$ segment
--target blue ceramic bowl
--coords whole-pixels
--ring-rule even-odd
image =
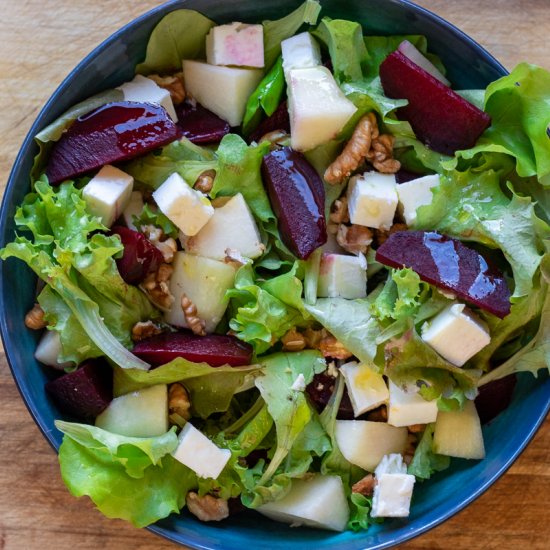
[[[487,458],[481,461],[454,460],[451,468],[416,488],[410,518],[406,521],[393,520],[374,526],[366,533],[357,534],[349,532],[337,534],[317,530],[295,529],[272,522],[253,512],[242,514],[220,525],[203,524],[193,519],[185,512],[162,521],[149,529],[175,542],[202,549],[240,550],[244,548],[294,549],[303,548],[328,548],[335,550],[381,549],[392,546],[424,532],[453,515],[480,495],[506,471],[531,439],[549,410],[550,379],[536,380],[530,375],[520,376],[511,407],[484,429]],[[223,0],[183,0],[169,2],[140,17],[110,37],[79,64],[55,92],[40,113],[23,144],[10,176],[0,214],[0,240],[2,246],[13,239],[15,228],[13,221],[15,210],[29,189],[29,173],[37,150],[32,137],[72,105],[100,91],[120,84],[133,76],[135,65],[143,59],[149,34],[158,21],[167,13],[178,8],[196,9],[220,23],[236,20],[255,22],[265,19],[275,19],[292,10],[302,0],[241,0],[234,2]],[[441,57],[456,89],[482,88],[507,72],[498,62],[470,38],[444,20],[405,0],[328,0],[323,2],[323,15],[362,22],[366,34],[422,34],[427,36],[430,49]],[[34,302],[35,278],[22,262],[10,260],[1,264],[0,293],[1,314],[0,321],[3,342],[14,377],[29,410],[45,436],[56,450],[61,444],[61,434],[54,429],[54,420],[62,416],[46,397],[43,388],[49,374],[35,361],[33,354],[37,341],[37,333],[24,329],[23,318]]]

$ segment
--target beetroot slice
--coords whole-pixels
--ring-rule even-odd
[[[479,393],[475,400],[475,405],[482,424],[486,424],[492,420],[510,405],[516,384],[516,375],[512,374],[500,379],[490,382],[479,387]]]
[[[46,170],[46,174],[50,183],[55,184],[79,176],[108,164],[128,160],[174,141],[179,135],[178,129],[164,108],[157,105],[133,102],[115,102],[103,106],[75,120],[54,146]]]
[[[408,100],[408,105],[397,110],[399,118],[409,121],[418,139],[434,150],[446,154],[453,155],[456,151],[473,147],[479,137],[491,122],[490,116],[467,101],[416,64],[399,51],[395,51],[387,57],[380,67],[380,77],[385,94],[391,98]]]
[[[510,313],[510,290],[502,273],[495,267],[490,265],[480,253],[466,246],[460,241],[435,232],[413,231],[405,231],[392,234],[376,251],[376,261],[394,268],[408,267],[412,269],[425,281],[435,286],[453,293],[459,298],[502,318]]]
[[[310,401],[318,412],[321,413],[329,401],[334,391],[336,379],[328,374],[324,372],[314,375],[312,382],[306,386],[306,392]],[[355,418],[352,404],[346,387],[344,391],[337,415],[337,418],[343,420],[352,420]]]
[[[236,366],[250,365],[252,355],[252,347],[248,344],[239,340],[235,337],[226,335],[215,335],[197,336],[187,331],[172,333],[165,333],[148,338],[136,343],[132,353],[155,366],[164,364],[180,357],[193,362],[204,362],[213,367],[225,365]]]
[[[224,120],[198,103],[194,105],[188,102],[185,102],[176,107],[176,112],[178,116],[178,120],[177,124],[183,136],[192,142],[197,144],[216,143],[220,141],[226,134],[230,133],[231,129],[230,125]]]
[[[273,114],[263,120],[262,121],[254,132],[250,135],[249,140],[258,142],[265,134],[278,130],[280,130],[290,134],[290,120],[286,100],[277,107]]]

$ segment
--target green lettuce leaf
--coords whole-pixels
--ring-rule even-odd
[[[133,222],[136,228],[140,230],[147,226],[152,225],[161,229],[166,236],[171,237],[175,239],[179,239],[179,230],[160,210],[154,211],[150,204],[145,203],[142,212],[138,215],[133,217]]]
[[[450,465],[450,457],[433,453],[432,448],[433,436],[435,424],[432,423],[427,425],[417,446],[411,463],[408,467],[408,474],[414,475],[418,479],[429,479],[433,473],[447,469]]]

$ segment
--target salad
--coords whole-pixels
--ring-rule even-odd
[[[550,73],[525,63],[484,90],[455,91],[423,36],[365,36],[359,23],[322,17],[319,3],[309,0],[277,22],[217,24],[193,10],[174,10],[156,25],[134,79],[77,104],[35,137],[40,149],[31,174],[32,188],[15,215],[19,233],[0,253],[26,262],[44,283],[24,321],[29,329],[43,331],[34,356],[50,374],[45,393],[69,419],[55,421],[64,436],[59,455],[62,476],[72,495],[88,495],[105,516],[126,519],[140,528],[186,508],[201,521],[220,521],[249,508],[280,522],[338,531],[363,530],[385,518],[408,517],[418,485],[448,468],[452,458],[484,459],[483,425],[509,404],[518,372],[536,373],[550,366],[548,239],[550,212],[546,189],[550,184]]]

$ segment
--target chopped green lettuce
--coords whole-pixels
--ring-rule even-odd
[[[408,467],[408,474],[414,475],[418,479],[427,480],[436,472],[446,469],[450,466],[450,457],[434,453],[432,449],[433,436],[435,424],[432,423],[427,425],[417,446],[411,463]]]
[[[143,230],[144,227],[151,225],[161,229],[166,236],[176,239],[179,239],[179,229],[159,210],[154,210],[150,205],[145,203],[141,213],[138,215],[133,217],[133,225],[139,230]]]

